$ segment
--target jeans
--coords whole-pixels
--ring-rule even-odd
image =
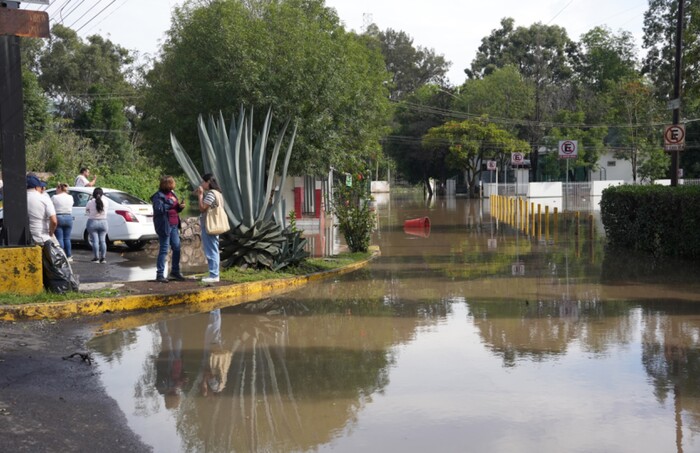
[[[106,238],[108,230],[107,221],[103,219],[88,219],[87,224],[87,230],[90,236],[94,259],[106,259]]]
[[[168,228],[168,235],[164,236],[159,236],[159,243],[160,247],[157,259],[157,277],[164,277],[165,263],[170,247],[172,250],[172,258],[171,273],[180,274],[180,262],[181,246],[179,232],[177,225],[170,225]]]
[[[204,219],[200,219],[201,231],[202,229],[201,235],[203,250],[208,263],[209,273],[209,277],[219,277],[220,254],[219,251],[219,235],[211,235],[207,234]]]
[[[63,249],[67,257],[71,257],[72,253],[70,236],[73,228],[73,218],[71,214],[58,214],[57,217],[58,225],[55,232],[55,235],[60,247]]]

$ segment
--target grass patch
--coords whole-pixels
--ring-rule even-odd
[[[345,253],[333,257],[319,258],[308,258],[297,266],[291,266],[278,271],[233,268],[225,270],[220,273],[220,279],[227,282],[240,283],[293,277],[340,268],[361,261],[368,259],[372,254],[368,252],[358,252],[356,253]]]
[[[68,292],[61,294],[45,292],[34,295],[24,295],[8,293],[4,293],[0,294],[0,304],[5,305],[17,305],[39,303],[50,303],[67,301],[99,297],[111,297],[119,295],[119,291],[112,289],[106,289],[90,292]]]

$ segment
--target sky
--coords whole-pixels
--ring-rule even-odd
[[[498,2],[461,0],[326,0],[326,5],[335,9],[347,29],[361,32],[368,23],[376,23],[381,30],[391,29],[404,31],[413,38],[414,45],[432,49],[452,63],[448,75],[451,85],[460,85],[466,79],[463,70],[470,65],[483,38],[499,27],[503,17],[514,17],[516,26],[528,26],[536,22],[564,27],[572,40],[578,40],[583,33],[598,25],[606,25],[614,31],[625,30],[634,34],[638,48],[641,47],[643,16],[649,0],[502,0]],[[78,32],[82,36],[99,34],[130,50],[138,50],[142,56],[156,56],[170,23],[171,10],[184,0],[64,0],[52,0],[48,12],[53,21],[63,19],[64,24],[74,29],[83,28]],[[22,4],[27,9],[43,9],[47,7],[33,4]]]

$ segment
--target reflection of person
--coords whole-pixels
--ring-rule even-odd
[[[157,272],[156,281],[164,283],[169,281],[164,275],[166,259],[169,249],[172,249],[172,256],[171,271],[169,276],[171,280],[185,281],[184,277],[180,271],[180,255],[181,251],[179,230],[180,226],[180,219],[178,213],[184,209],[184,203],[180,203],[174,191],[176,184],[173,176],[165,176],[161,178],[159,190],[151,198],[153,206],[153,218],[155,230],[158,235],[160,248],[157,260]]]
[[[202,178],[202,183],[197,187],[196,192],[198,196],[199,209],[201,213],[200,221],[202,244],[204,252],[208,262],[209,276],[202,279],[202,282],[209,283],[219,282],[219,267],[220,263],[219,242],[219,235],[211,235],[206,232],[206,224],[205,220],[207,211],[211,208],[215,207],[216,198],[213,191],[217,191],[221,192],[221,189],[212,173],[207,173]]]
[[[80,171],[78,176],[76,176],[74,184],[75,187],[93,187],[96,181],[96,177],[95,175],[91,181],[87,178],[90,176],[90,170],[86,167],[81,167]]]
[[[226,386],[228,373],[231,363],[232,351],[224,351],[221,333],[221,317],[220,308],[210,312],[209,316],[209,320],[205,334],[204,359],[204,371],[203,378],[201,382],[201,388],[203,396],[207,396],[211,394],[220,394]]]
[[[106,199],[103,195],[103,190],[99,187],[94,189],[92,198],[88,201],[85,209],[88,219],[86,228],[90,236],[91,244],[93,252],[93,262],[106,263],[106,237],[108,232],[107,217],[107,213],[108,203]]]
[[[69,262],[73,261],[72,255],[71,242],[70,238],[73,226],[72,208],[74,204],[74,199],[68,192],[68,185],[65,183],[58,183],[55,194],[51,199],[55,208],[58,224],[55,235],[60,247],[63,248]]]
[[[166,409],[174,409],[179,406],[182,394],[183,387],[187,380],[184,372],[183,361],[183,342],[182,319],[174,319],[176,320],[161,321],[158,325],[161,336],[161,351],[158,356],[156,363],[156,388],[163,396]]]
[[[45,182],[39,180],[37,176],[31,174],[26,176],[27,192],[27,207],[29,223],[29,228],[33,241],[41,246],[47,241],[52,239],[57,226],[57,220],[55,208],[49,197],[43,194],[43,188],[47,187]]]

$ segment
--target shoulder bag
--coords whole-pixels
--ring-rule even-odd
[[[223,205],[222,195],[217,190],[211,190],[215,197],[215,203],[207,210],[205,222],[206,222],[206,233],[212,235],[219,235],[228,232],[230,229],[229,221]]]

